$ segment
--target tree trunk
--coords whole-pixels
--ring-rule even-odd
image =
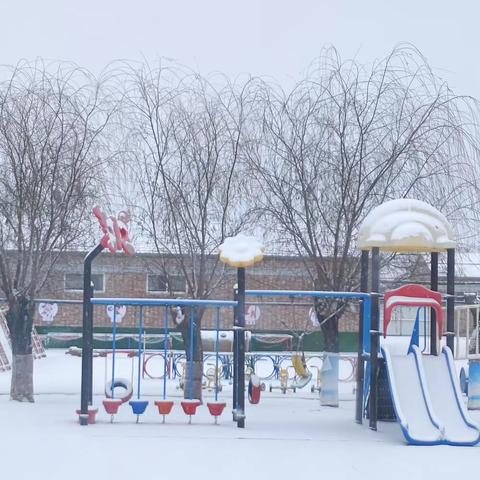
[[[202,401],[202,389],[203,367],[203,362],[195,361],[193,363],[187,362],[185,366],[184,387],[184,399],[197,399]],[[190,378],[190,365],[193,365],[192,375]]]
[[[324,323],[321,324],[322,331],[324,339],[324,348],[325,352],[321,372],[321,379],[320,402],[322,406],[329,406],[338,407],[339,403],[338,394],[339,355],[338,315],[334,315]]]
[[[18,296],[10,295],[8,299],[9,306],[9,310],[6,315],[7,323],[9,328],[12,346],[12,355],[13,361],[10,396],[11,400],[34,402],[33,375],[32,336],[34,304],[25,296]]]
[[[186,357],[187,361],[185,369],[184,380],[184,399],[197,399],[202,401],[203,360],[203,349],[201,339],[201,312],[195,312],[195,321],[193,337],[194,344],[193,347],[193,360],[191,357],[191,318],[189,309],[185,310],[185,318],[180,327],[185,348]],[[189,365],[192,361],[193,367],[191,377]]]
[[[339,353],[339,346],[338,323],[338,316],[334,315],[328,320],[324,323],[322,323],[321,327],[324,339],[324,350],[327,352]]]

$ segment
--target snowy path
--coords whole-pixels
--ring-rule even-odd
[[[35,404],[17,404],[7,400],[9,373],[0,373],[0,478],[6,478],[20,467],[19,479],[89,479],[167,478],[232,479],[260,478],[269,479],[311,478],[318,480],[332,474],[335,479],[367,478],[412,480],[426,478],[428,474],[439,478],[473,474],[478,464],[478,447],[406,447],[398,424],[379,423],[379,433],[354,423],[354,401],[343,401],[339,409],[321,408],[315,396],[306,391],[295,394],[265,393],[261,405],[248,407],[246,430],[240,430],[234,427],[227,409],[220,425],[215,426],[205,407],[200,408],[193,425],[187,425],[185,417],[177,404],[165,426],[151,404],[140,424],[136,424],[128,406],[123,406],[114,424],[110,424],[103,411],[96,426],[79,427],[74,412],[79,403],[78,390],[79,360],[57,354],[36,363],[36,387],[38,392]],[[145,382],[150,393],[159,388],[160,382]],[[474,411],[472,417],[479,423],[480,415]],[[95,382],[98,389],[102,379],[97,377]],[[26,449],[17,450],[22,442]],[[58,393],[62,387],[67,394]]]

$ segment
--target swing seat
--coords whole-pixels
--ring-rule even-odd
[[[107,398],[102,402],[106,412],[111,415],[113,415],[117,414],[119,408],[122,404],[124,402],[120,399],[115,399]]]
[[[133,394],[133,389],[132,385],[130,381],[126,379],[119,378],[117,379],[108,381],[105,385],[105,396],[110,399],[112,396],[112,389],[115,393],[116,399],[120,399],[123,403],[128,401],[132,398]]]
[[[129,401],[129,404],[132,408],[133,413],[136,415],[140,415],[144,413],[150,401],[146,400],[142,400],[136,399],[138,400],[133,400]]]
[[[303,362],[302,357],[299,355],[292,355],[291,360],[293,366],[295,371],[296,375],[300,377],[306,377],[310,376],[311,379],[311,374],[307,369]]]
[[[248,388],[248,399],[251,404],[258,404],[260,401],[261,392],[262,388],[260,380],[258,376],[254,374],[252,374],[249,381]]]
[[[98,413],[98,409],[91,406],[89,406],[88,409],[88,424],[95,424],[96,418],[96,414]],[[81,409],[77,409],[76,412],[79,416],[80,418],[81,413]]]
[[[301,376],[294,382],[293,387],[296,388],[300,389],[305,387],[311,380],[312,378],[312,374],[311,372],[307,372],[307,375],[303,376]]]
[[[191,416],[196,414],[196,411],[197,407],[201,405],[201,404],[200,400],[196,399],[191,399],[193,400],[185,400],[181,401],[181,405],[183,410],[185,414]]]
[[[226,407],[226,403],[224,402],[216,401],[218,402],[207,402],[207,406],[209,411],[212,416],[217,417],[221,416],[225,407]]]
[[[154,402],[154,403],[157,407],[160,415],[166,415],[170,414],[174,404],[174,402],[169,400],[159,400]]]

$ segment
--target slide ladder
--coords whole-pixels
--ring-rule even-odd
[[[32,352],[35,360],[36,359],[44,358],[48,355],[46,355],[46,351],[39,335],[35,327],[33,327],[32,330]]]
[[[5,314],[7,310],[5,309],[0,309],[0,371],[4,371],[11,370],[12,359],[12,355],[10,334]],[[46,357],[46,351],[35,327],[32,327],[32,352],[34,359],[38,359]]]

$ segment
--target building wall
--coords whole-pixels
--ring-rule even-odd
[[[168,294],[147,292],[147,274],[160,272],[157,255],[149,254],[141,254],[131,257],[120,254],[102,253],[94,262],[92,272],[104,275],[104,291],[94,293],[98,297],[151,298],[169,298]],[[274,297],[261,299],[256,299],[251,297],[247,300],[246,309],[257,307],[261,314],[254,324],[248,322],[253,316],[247,316],[248,328],[254,330],[319,330],[312,323],[309,314],[312,304],[312,300]],[[304,264],[299,257],[276,257],[272,256],[246,270],[247,289],[299,290],[312,290],[312,283]],[[40,294],[40,298],[63,300],[82,300],[82,291],[65,291],[65,273],[82,273],[84,253],[72,252],[62,256]],[[58,304],[58,310],[52,322],[48,321],[37,312],[35,320],[36,325],[62,327],[81,326],[82,305],[66,305]],[[216,280],[217,285],[210,297],[221,300],[229,300],[233,298],[233,290],[236,280],[236,270],[226,267],[225,274]],[[162,328],[164,323],[165,308],[149,307],[144,309],[144,324],[146,328],[153,327]],[[342,318],[339,327],[341,331],[356,331],[358,314],[356,309],[353,305]],[[122,327],[138,327],[139,307],[127,307],[125,317],[116,319]],[[111,325],[111,320],[104,306],[95,306],[94,321],[96,327],[107,327]],[[231,328],[233,321],[233,312],[229,309],[221,309],[221,328]],[[203,328],[214,328],[216,311],[210,308],[205,311],[203,321]]]

